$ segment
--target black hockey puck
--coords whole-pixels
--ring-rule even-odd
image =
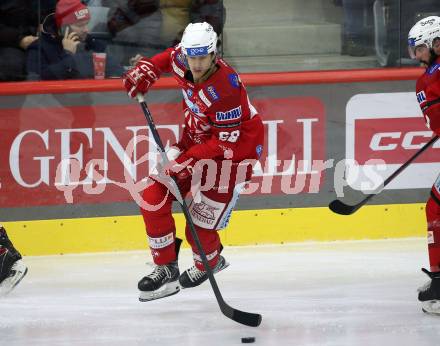
[[[255,337],[243,337],[242,339],[241,337],[241,342],[244,343],[254,343],[255,341]]]

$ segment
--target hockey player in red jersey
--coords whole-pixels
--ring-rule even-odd
[[[0,223],[0,296],[4,295],[10,292],[21,280],[25,276],[27,272],[27,268],[23,262],[20,254],[15,248],[9,238],[4,228]]]
[[[418,79],[416,87],[416,94],[427,125],[435,134],[440,136],[440,17],[435,16],[431,16],[418,21],[410,31],[408,37],[409,47],[409,51],[412,58],[416,59],[426,67],[425,73]],[[430,271],[422,269],[431,279],[427,284],[420,288],[418,298],[421,302],[423,311],[428,313],[440,315],[440,175],[432,187],[429,198],[426,205],[426,214],[428,229],[428,247],[430,266]]]
[[[250,102],[246,90],[237,73],[222,59],[216,55],[217,36],[211,25],[205,22],[190,24],[186,27],[180,44],[148,59],[143,57],[124,77],[124,85],[130,97],[135,97],[138,93],[145,94],[163,72],[172,73],[182,90],[183,98],[184,129],[180,141],[166,151],[171,163],[166,172],[175,178],[183,195],[187,194],[191,187],[191,180],[198,163],[207,159],[216,164],[214,172],[207,169],[202,170],[201,181],[205,182],[210,179],[214,181],[212,188],[202,192],[190,202],[189,209],[204,251],[214,274],[229,265],[221,254],[222,246],[217,231],[226,227],[239,194],[246,182],[251,178],[252,166],[246,165],[244,177],[239,177],[239,163],[248,160],[253,162],[259,158],[262,152],[264,135],[262,120]],[[171,212],[171,206],[174,199],[165,184],[155,181],[143,191],[143,199],[149,205],[161,205],[159,209],[151,210],[141,209],[145,224],[152,256],[156,265],[152,273],[141,279],[138,285],[141,302],[176,294],[181,288],[196,287],[208,278],[188,226],[186,226],[186,237],[192,248],[195,265],[180,274],[178,266],[178,253],[181,241],[176,236],[175,224]],[[228,161],[230,170],[221,168],[227,167]]]

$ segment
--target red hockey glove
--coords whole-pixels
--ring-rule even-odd
[[[154,64],[148,59],[142,58],[137,62],[136,66],[128,71],[123,77],[123,83],[128,93],[129,97],[134,98],[138,93],[145,94],[152,85],[160,76],[160,72]]]
[[[173,177],[180,181],[180,180],[184,180],[191,176],[193,172],[193,167],[195,160],[186,156],[186,155],[182,154],[175,160],[169,162],[164,168],[165,173],[171,177]]]

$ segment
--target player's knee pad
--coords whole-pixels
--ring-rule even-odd
[[[210,230],[220,230],[226,228],[229,222],[233,210],[238,200],[239,196],[245,185],[245,183],[241,183],[235,187],[232,193],[228,192],[225,196],[220,193],[211,191],[201,192],[198,202],[192,201],[189,207],[189,211],[192,217],[192,219],[195,225],[203,229]]]

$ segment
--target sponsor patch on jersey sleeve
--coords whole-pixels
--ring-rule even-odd
[[[219,100],[219,96],[214,86],[211,85],[206,88],[207,93],[209,97],[212,101],[215,101]]]
[[[431,75],[437,71],[440,70],[440,64],[437,63],[430,67],[429,68],[427,72],[430,76]]]
[[[235,73],[231,73],[233,74],[229,74],[228,77],[230,84],[235,88],[239,88],[239,78],[237,74]]]

